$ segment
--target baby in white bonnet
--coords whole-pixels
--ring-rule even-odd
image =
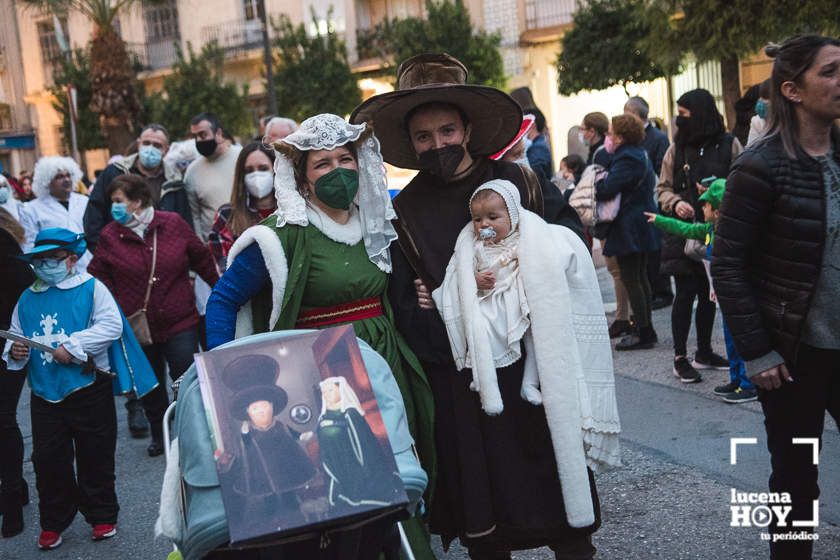
[[[496,368],[509,366],[521,358],[521,340],[530,326],[528,305],[520,275],[518,258],[519,232],[519,193],[514,185],[506,181],[494,180],[480,186],[470,199],[470,209],[475,236],[474,253],[475,278],[478,289],[479,307],[489,329],[494,364]]]

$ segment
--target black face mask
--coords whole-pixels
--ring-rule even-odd
[[[211,156],[215,151],[217,147],[217,142],[215,138],[213,138],[206,140],[195,140],[196,148],[199,154],[205,157]]]
[[[457,168],[465,156],[465,148],[461,145],[449,145],[436,149],[431,149],[419,155],[418,158],[420,169],[447,181],[453,176]]]

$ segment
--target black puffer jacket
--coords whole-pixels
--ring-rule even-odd
[[[752,146],[737,159],[728,177],[713,249],[712,270],[715,292],[738,350],[746,361],[754,360],[776,350],[787,363],[794,362],[801,334],[820,272],[825,236],[825,205],[823,179],[820,163],[806,155],[793,160],[785,156],[779,136],[772,136]],[[840,162],[840,147],[834,159]],[[835,146],[840,146],[840,138],[834,138]]]
[[[698,200],[699,193],[695,184],[709,176],[724,177],[728,174],[732,158],[733,137],[726,132],[708,142],[701,147],[694,147],[674,145],[673,176],[671,180],[673,191],[694,208],[695,217],[694,222],[701,221],[703,216],[702,205]],[[662,237],[661,261],[660,270],[663,274],[705,276],[705,271],[702,265],[686,256],[684,250],[686,239],[663,232]]]

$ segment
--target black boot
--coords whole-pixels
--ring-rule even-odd
[[[133,392],[127,396],[125,404],[128,414],[128,424],[130,432],[133,438],[145,438],[149,431],[149,425],[143,407],[142,403]]]
[[[147,452],[150,457],[155,457],[160,455],[164,452],[163,445],[163,438],[162,423],[152,423],[151,426],[152,441],[147,448]]]
[[[658,336],[652,326],[641,327],[638,332],[625,337],[614,347],[618,351],[623,351],[647,349],[653,348],[658,340]]]
[[[0,526],[0,532],[3,538],[7,538],[12,537],[22,532],[24,528],[23,515],[23,507],[24,503],[28,503],[28,489],[25,484],[15,491],[4,491],[0,498],[0,508],[2,508],[2,526]]]

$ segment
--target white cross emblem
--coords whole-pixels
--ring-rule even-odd
[[[32,333],[31,338],[37,342],[48,345],[54,348],[58,348],[63,342],[69,339],[63,328],[54,332],[54,328],[58,325],[57,317],[58,313],[53,315],[49,314],[45,315],[41,314],[41,320],[39,323],[43,329],[43,334]],[[53,362],[53,355],[46,352],[41,352],[41,356],[44,365]]]

